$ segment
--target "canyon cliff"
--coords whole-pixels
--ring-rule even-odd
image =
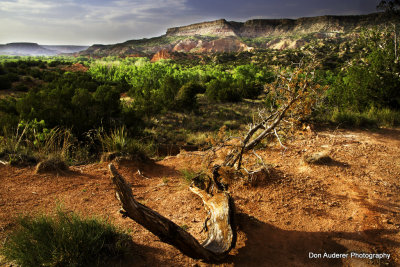
[[[228,21],[224,19],[213,21],[198,23],[180,27],[169,28],[165,35],[149,39],[133,40],[113,45],[95,45],[80,53],[84,55],[99,56],[117,55],[124,56],[135,54],[152,56],[160,51],[165,54],[161,58],[168,58],[166,52],[201,53],[228,52],[241,52],[262,49],[294,49],[299,48],[309,43],[313,40],[340,39],[354,38],[363,28],[384,27],[389,27],[393,24],[399,24],[400,18],[395,16],[389,16],[383,13],[374,13],[367,15],[339,16],[328,16],[310,17],[295,19],[254,19],[243,22]]]

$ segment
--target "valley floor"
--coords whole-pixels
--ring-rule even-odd
[[[220,266],[378,266],[383,265],[396,266],[400,264],[400,129],[381,129],[376,131],[346,130],[322,130],[300,135],[283,149],[277,146],[268,147],[258,152],[265,162],[274,165],[270,179],[263,185],[253,188],[237,185],[230,189],[235,201],[237,212],[238,239],[236,247]],[[122,228],[129,229],[135,244],[133,256],[126,261],[126,266],[209,266],[202,262],[188,258],[172,247],[162,242],[142,227],[129,219],[123,219],[119,213],[119,207],[107,169],[107,163],[71,167],[71,171],[61,174],[34,174],[34,168],[22,168],[0,165],[0,245],[14,226],[15,216],[22,213],[51,213],[59,203],[67,210],[72,210],[82,214],[108,217]],[[171,156],[155,163],[124,162],[118,165],[118,170],[131,184],[136,199],[182,226],[199,239],[205,238],[204,233],[200,234],[206,214],[199,198],[189,191],[187,184],[178,170],[194,168],[202,161],[202,152],[182,152],[176,156]],[[382,253],[390,254],[390,260],[375,260],[353,258],[341,259],[309,259],[310,253],[342,253]],[[326,150],[334,161],[324,165],[308,165],[302,161],[305,154]],[[144,176],[138,174],[138,168]]]

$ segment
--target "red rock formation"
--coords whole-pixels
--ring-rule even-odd
[[[293,19],[255,19],[244,22],[238,22],[222,20],[193,24],[188,26],[178,27],[168,29],[166,35],[149,39],[133,40],[118,44],[110,45],[94,45],[86,50],[78,54],[81,55],[89,55],[102,56],[117,55],[124,56],[132,54],[139,54],[150,55],[157,52],[153,61],[156,61],[162,58],[170,58],[176,52],[194,53],[209,52],[235,52],[248,51],[254,49],[241,42],[242,38],[266,38],[264,42],[250,42],[258,49],[272,48],[273,49],[288,49],[300,47],[307,43],[309,38],[301,39],[305,36],[312,34],[316,39],[337,38],[358,38],[351,33],[362,28],[380,27],[392,23],[399,23],[400,19],[399,16],[388,17],[381,13],[373,13],[375,14],[348,16],[327,16]],[[182,40],[185,35],[188,39]],[[163,49],[167,51],[159,53]],[[171,55],[168,55],[168,50]]]
[[[169,28],[166,34],[168,36],[184,36],[205,35],[214,35],[222,37],[231,36],[236,36],[234,29],[231,24],[224,19],[213,21],[193,24],[181,27]]]
[[[190,40],[191,39],[181,40],[178,44],[176,44],[172,50],[174,52],[189,52],[193,49],[198,45],[198,41]]]
[[[133,58],[138,57],[146,57],[144,55],[136,53],[137,54],[130,54],[125,57],[135,57]]]
[[[220,39],[215,40],[208,42],[199,42],[197,47],[197,51],[200,52],[237,52],[250,51],[254,48],[247,46],[247,45],[236,38],[222,38]]]
[[[63,68],[63,70],[73,72],[79,72],[77,71],[86,72],[88,69],[89,68],[79,63],[76,63],[74,64]]]
[[[161,59],[173,59],[173,57],[169,52],[167,49],[163,49],[159,51],[152,57],[151,62],[155,62]]]

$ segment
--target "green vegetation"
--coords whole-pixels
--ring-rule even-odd
[[[52,217],[43,215],[34,217],[19,217],[16,229],[10,234],[0,252],[4,255],[6,260],[14,262],[21,266],[105,266],[122,257],[127,253],[131,241],[130,236],[124,233],[108,222],[100,219],[92,218],[82,218],[76,214],[58,210],[56,216]]]
[[[334,122],[340,126],[351,127],[362,127],[371,128],[381,126],[388,127],[392,127],[400,124],[400,111],[392,110],[387,108],[381,109],[377,109],[373,107],[371,109],[363,112],[345,111],[338,111],[337,109],[333,111],[330,120]]]
[[[97,137],[101,144],[103,152],[117,153],[122,156],[123,155],[140,158],[146,158],[146,156],[151,156],[155,154],[155,150],[154,146],[150,141],[148,143],[134,139],[128,136],[128,132],[124,126],[112,130],[108,133],[101,129],[97,132]]]
[[[16,164],[35,163],[44,160],[49,160],[51,159],[66,162],[69,160],[69,153],[71,152],[72,138],[70,131],[57,128],[49,129],[45,128],[45,124],[43,120],[39,122],[36,119],[29,122],[21,121],[18,126],[15,132],[8,132],[7,128],[4,128],[4,132],[2,137],[0,137],[0,156],[6,159],[11,164]]]
[[[368,30],[360,32],[356,42],[350,42],[341,37],[321,41],[307,35],[311,42],[301,49],[279,51],[267,50],[252,52],[226,53],[180,57],[174,60],[163,60],[153,63],[146,57],[133,58],[105,57],[98,59],[82,57],[0,57],[0,89],[6,93],[0,96],[0,158],[10,162],[36,161],[45,158],[44,154],[54,155],[71,164],[97,160],[102,152],[115,152],[125,155],[135,154],[153,156],[159,144],[184,145],[208,145],[207,139],[223,126],[227,126],[228,134],[236,135],[254,116],[259,109],[279,107],[279,103],[272,101],[275,83],[283,76],[297,71],[300,61],[303,69],[311,65],[316,69],[312,72],[313,82],[329,90],[317,90],[311,98],[316,99],[312,106],[305,102],[303,106],[311,115],[302,119],[332,123],[343,126],[364,127],[399,126],[400,94],[400,78],[399,51],[396,28],[390,25],[385,29]],[[72,71],[70,67],[77,62],[89,71]],[[47,148],[46,141],[65,148],[59,150]],[[151,39],[154,44],[172,41],[168,38]],[[140,45],[149,41],[139,41],[131,45]],[[269,40],[260,38],[253,42],[265,42]],[[24,124],[31,125],[24,131]],[[51,133],[59,137],[51,139]]]
[[[132,99],[132,104],[137,112],[141,112],[149,115],[172,109],[193,109],[196,105],[196,100],[195,95],[205,91],[210,100],[220,101],[224,102],[229,101],[238,101],[244,98],[255,98],[261,93],[264,83],[273,81],[273,76],[272,72],[269,68],[257,66],[253,64],[242,65],[235,67],[223,65],[199,65],[194,67],[176,64],[170,61],[160,61],[156,63],[151,63],[147,60],[140,58],[135,60],[128,58],[123,60],[108,62],[107,60],[91,63],[90,72],[92,76],[101,81],[112,81],[116,83],[124,84],[124,89]],[[230,95],[234,92],[234,96]]]
[[[193,180],[193,179],[197,177],[198,175],[199,177],[199,174],[190,170],[183,169],[185,170],[181,170],[180,172],[182,175],[186,183],[187,182],[189,185]]]
[[[339,69],[333,72],[327,71],[322,79],[326,83],[330,83],[330,88],[327,92],[326,99],[328,111],[331,115],[333,121],[342,124],[360,127],[375,125],[392,126],[398,125],[398,119],[394,118],[400,109],[400,79],[399,75],[400,69],[400,65],[398,59],[398,47],[395,47],[394,36],[394,32],[390,31],[376,31],[363,31],[354,48],[358,52]]]
[[[386,29],[362,31],[355,42],[349,42],[340,37],[336,39],[314,40],[309,35],[310,43],[301,49],[278,51],[268,50],[249,52],[194,55],[173,60],[163,60],[153,63],[146,57],[133,58],[107,57],[96,59],[84,57],[0,57],[0,160],[16,165],[35,164],[41,161],[60,166],[98,161],[102,154],[140,159],[168,154],[161,151],[172,148],[177,151],[181,148],[202,149],[222,143],[227,137],[238,136],[249,122],[257,122],[259,114],[281,108],[296,95],[298,101],[287,110],[285,120],[276,133],[283,141],[302,123],[318,122],[334,124],[340,127],[392,127],[400,125],[400,74],[398,26],[389,25]],[[77,215],[59,211],[56,217],[41,216],[33,218],[24,217],[19,220],[17,230],[9,236],[1,251],[6,259],[23,266],[84,266],[105,263],[124,254],[129,238],[110,224],[96,219],[82,219]],[[188,170],[181,170],[184,182],[203,184],[205,175]],[[153,45],[171,41],[174,37],[151,39]],[[259,38],[248,42],[266,43],[268,38]],[[132,45],[143,45],[149,41],[135,41]],[[82,70],[74,70],[74,65]],[[168,178],[162,180],[167,185]]]

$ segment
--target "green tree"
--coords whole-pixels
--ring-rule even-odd
[[[396,57],[395,43],[393,41],[393,33],[388,31],[378,31],[366,31],[360,36],[358,45],[359,55],[348,63],[348,67],[344,68],[339,74],[333,85],[328,91],[328,98],[334,106],[345,109],[350,109],[361,112],[373,106],[380,108],[387,108],[400,109],[400,79],[399,75],[400,71],[400,65]]]
[[[377,5],[377,9],[385,12],[391,14],[398,14],[400,9],[400,0],[391,0],[387,1],[383,0]]]

